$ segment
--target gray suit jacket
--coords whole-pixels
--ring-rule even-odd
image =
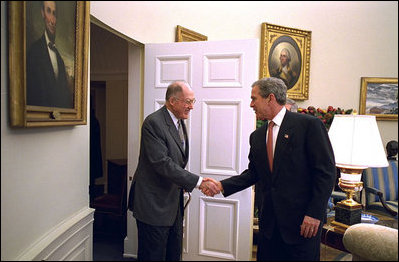
[[[165,106],[150,115],[144,120],[142,127],[140,153],[138,165],[135,173],[130,191],[128,204],[129,210],[133,211],[133,216],[140,221],[155,226],[170,226],[174,223],[178,210],[183,213],[183,190],[190,192],[194,189],[200,177],[191,173],[184,169],[188,160],[188,140],[186,135],[186,149],[184,153],[179,137],[178,132]],[[186,127],[183,125],[184,134],[186,134]]]

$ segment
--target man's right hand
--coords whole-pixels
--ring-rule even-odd
[[[199,187],[202,193],[208,196],[213,196],[220,193],[223,189],[221,183],[218,181],[214,179],[208,177],[203,179],[201,184],[200,187]]]

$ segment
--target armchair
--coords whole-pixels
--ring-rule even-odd
[[[398,206],[398,177],[397,160],[389,160],[389,166],[382,168],[370,168],[366,169],[363,173],[362,178],[364,184],[365,198],[365,210],[374,212],[379,213],[384,215],[388,214],[392,216],[397,218]]]

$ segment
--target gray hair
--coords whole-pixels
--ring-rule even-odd
[[[251,87],[258,86],[260,95],[261,97],[266,98],[271,94],[274,94],[279,105],[286,105],[286,97],[287,87],[284,82],[284,81],[278,78],[272,77],[268,78],[263,78],[254,82]]]
[[[289,62],[290,60],[291,62],[291,58],[289,50],[287,48],[283,48],[280,54],[284,52],[285,52]]]
[[[286,98],[286,104],[292,105],[291,106],[291,107],[290,111],[293,112],[297,112],[298,106],[296,103],[296,101],[292,99],[288,98]]]
[[[168,101],[170,98],[175,96],[181,93],[182,93],[183,89],[182,86],[185,85],[189,86],[188,83],[187,83],[183,81],[175,81],[168,85],[165,97],[165,101]]]

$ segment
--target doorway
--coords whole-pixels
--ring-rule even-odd
[[[103,186],[105,195],[111,193],[115,187],[111,185],[111,178],[117,169],[126,175],[123,186],[125,193],[120,194],[122,200],[126,202],[134,171],[137,165],[139,150],[140,130],[143,119],[142,115],[143,109],[142,103],[143,89],[143,68],[144,44],[132,39],[110,27],[91,15],[90,50],[90,80],[93,85],[92,92],[96,115],[100,123],[102,131],[101,138],[106,137],[102,140],[103,176],[95,180],[95,185]],[[122,247],[119,251],[125,258],[137,253],[137,243],[133,240],[138,236],[135,222],[130,211],[123,210],[125,216],[123,222],[118,223],[123,225],[121,237],[118,237],[118,243],[122,242]],[[94,227],[93,236],[101,235]],[[93,250],[93,257],[96,258],[95,250]],[[122,203],[122,207],[126,208],[126,204]],[[93,225],[96,226],[96,218]]]
[[[93,235],[95,239],[105,237],[114,239],[123,244],[123,240],[126,236],[126,201],[127,191],[126,187],[127,175],[127,150],[128,96],[128,42],[122,38],[94,23],[91,23],[90,40],[90,132],[90,206],[96,209],[94,217]]]

